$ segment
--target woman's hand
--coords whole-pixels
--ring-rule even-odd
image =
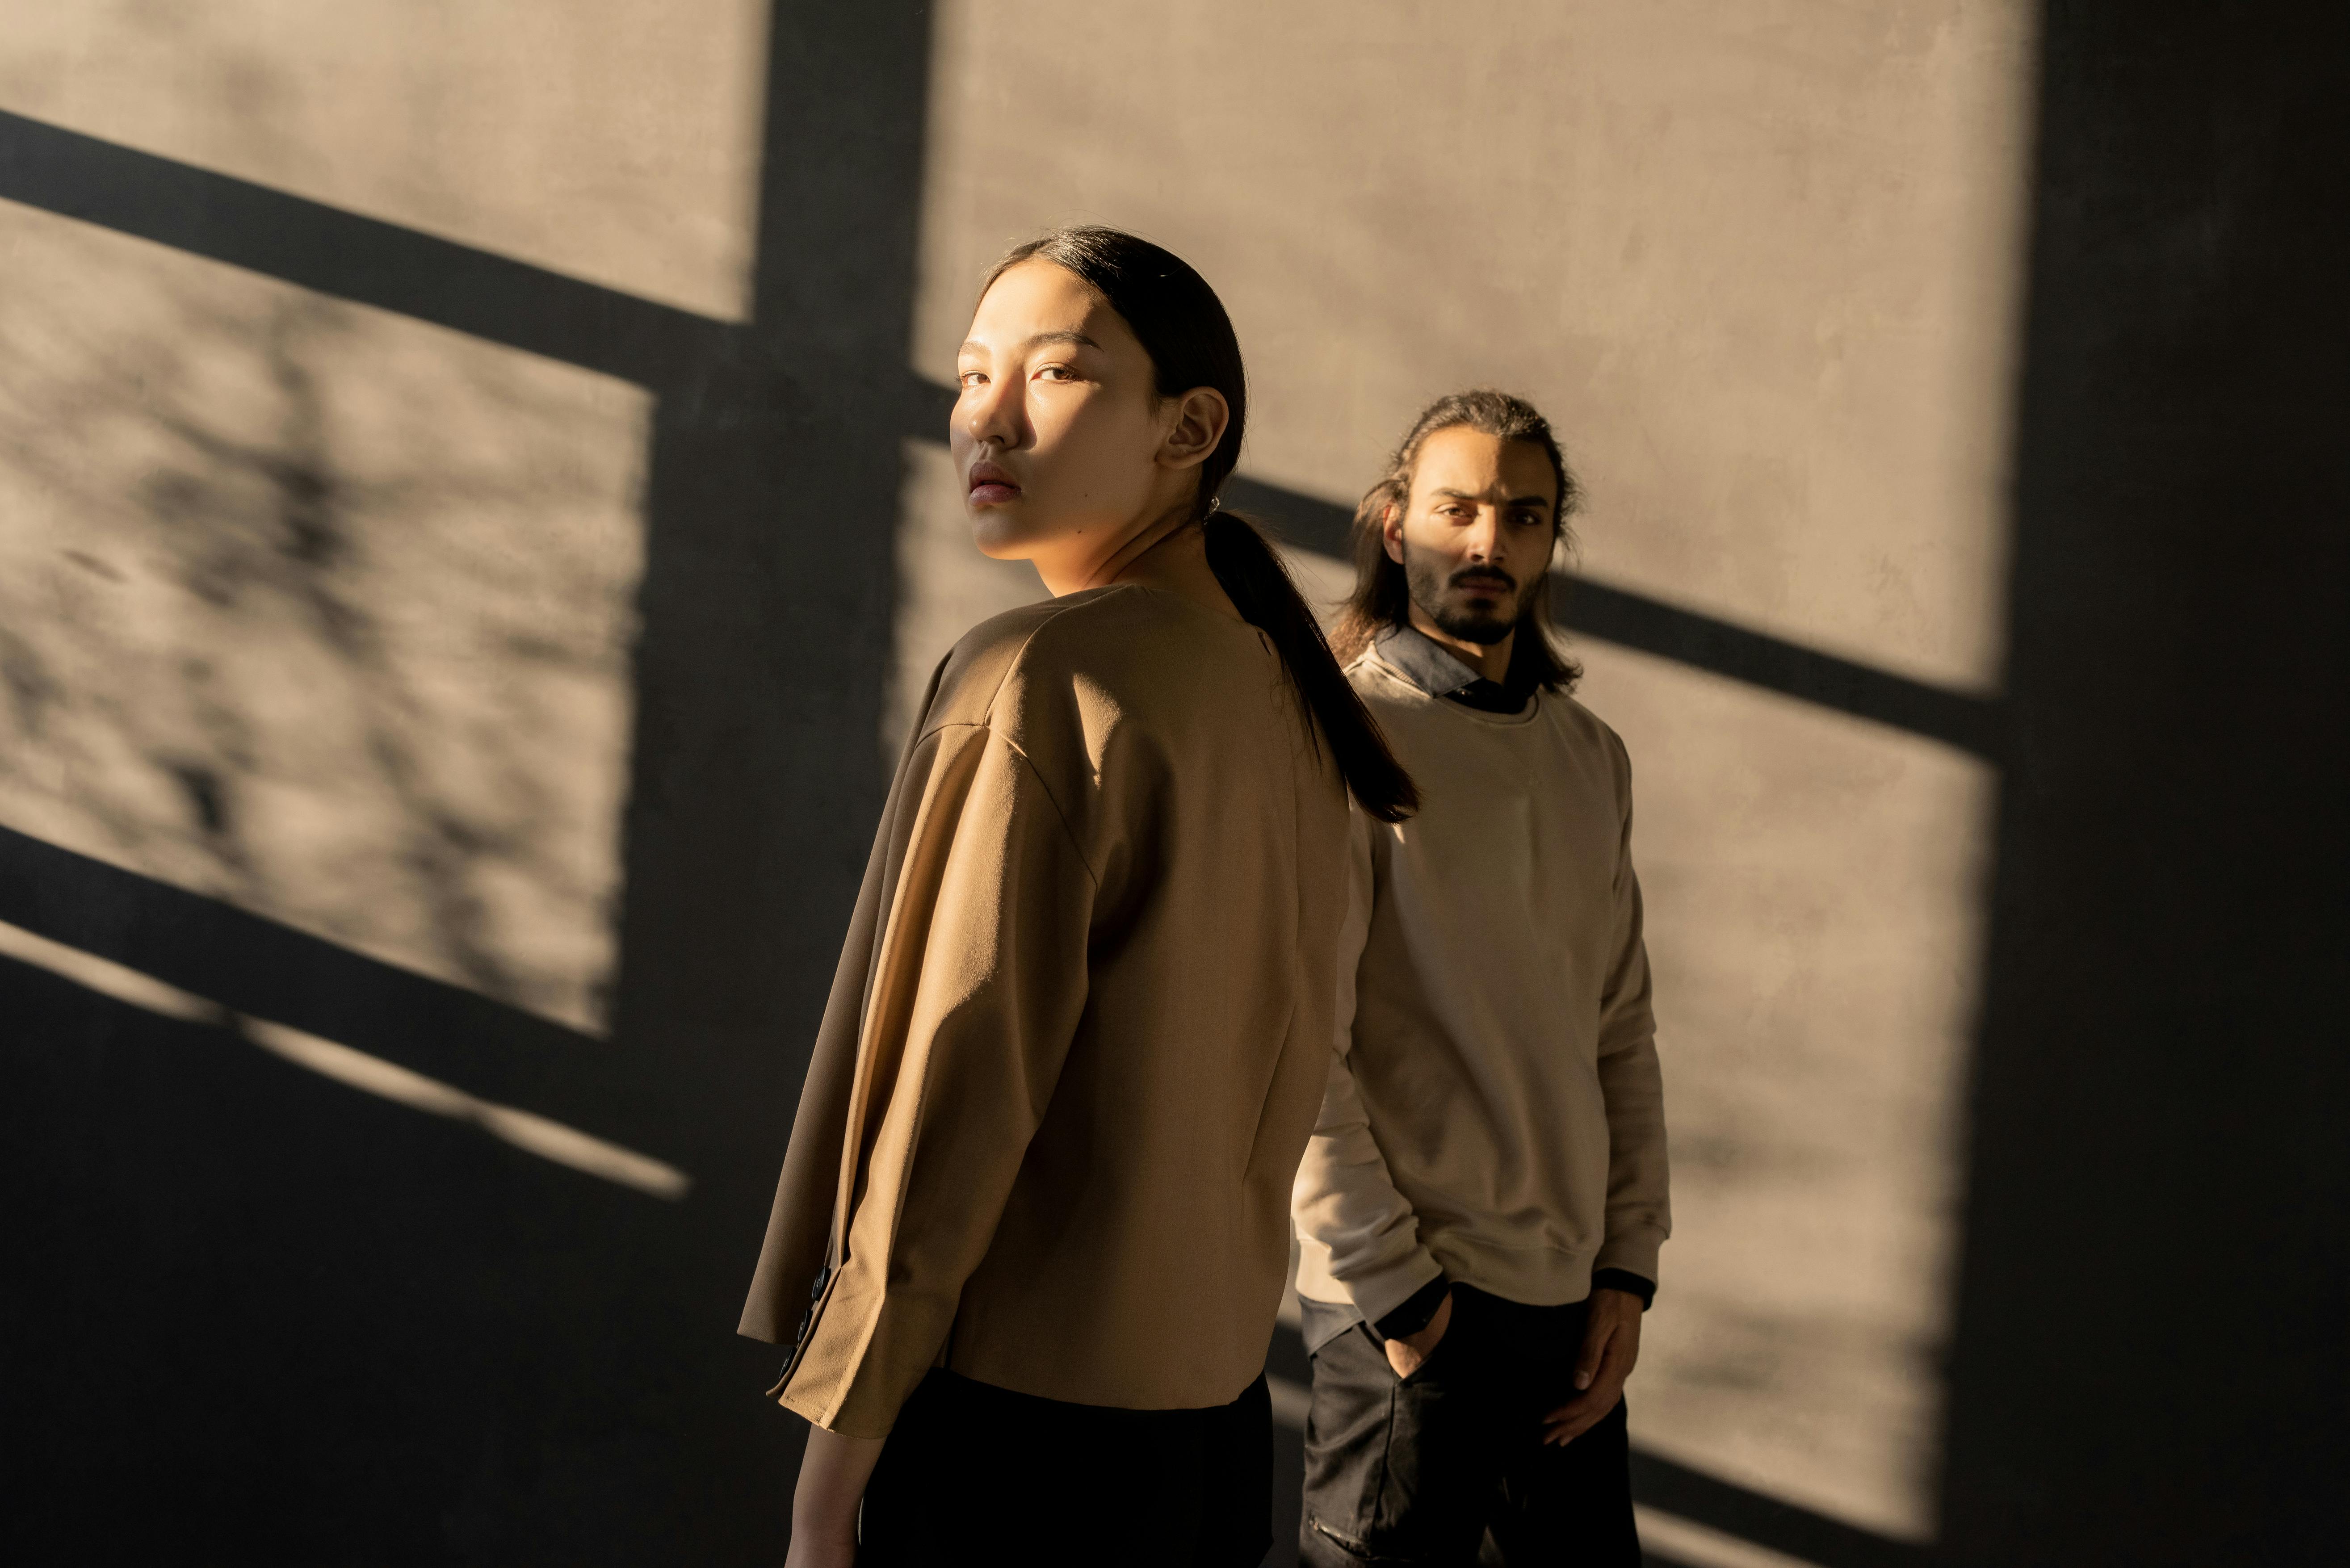
[[[849,1437],[816,1426],[809,1433],[794,1496],[792,1531],[785,1568],[851,1568],[856,1560],[858,1510],[865,1489],[887,1439]]]

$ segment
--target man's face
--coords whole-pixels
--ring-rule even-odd
[[[1513,631],[1527,596],[1542,589],[1555,536],[1556,478],[1543,450],[1532,442],[1500,440],[1466,426],[1437,431],[1421,444],[1405,505],[1388,511],[1383,529],[1388,555],[1404,566],[1410,598],[1446,635],[1486,646],[1499,642]]]

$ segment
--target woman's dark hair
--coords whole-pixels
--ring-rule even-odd
[[[1466,427],[1504,441],[1522,441],[1537,446],[1548,459],[1558,487],[1554,516],[1554,542],[1573,548],[1574,537],[1566,519],[1580,508],[1584,494],[1546,419],[1525,400],[1492,389],[1475,389],[1442,397],[1423,410],[1390,458],[1388,473],[1365,494],[1354,514],[1356,587],[1343,608],[1332,640],[1340,658],[1352,660],[1388,627],[1408,622],[1409,597],[1405,566],[1387,555],[1382,529],[1388,510],[1407,507],[1416,463],[1426,441],[1442,430]],[[1520,613],[1505,685],[1523,691],[1537,685],[1560,693],[1569,692],[1583,672],[1552,640],[1547,592],[1528,594]]]
[[[1399,822],[1419,807],[1418,790],[1391,751],[1371,715],[1341,671],[1317,623],[1280,559],[1255,525],[1220,506],[1219,493],[1236,466],[1246,424],[1245,371],[1235,332],[1216,294],[1193,268],[1162,247],[1113,228],[1086,226],[1060,229],[1013,249],[989,273],[981,293],[1012,266],[1033,258],[1048,261],[1072,273],[1099,294],[1130,328],[1153,362],[1158,393],[1164,398],[1207,386],[1223,396],[1231,415],[1219,443],[1201,465],[1191,521],[1203,527],[1208,565],[1243,617],[1265,633],[1279,653],[1298,695],[1329,744],[1342,778],[1363,810],[1383,822]]]

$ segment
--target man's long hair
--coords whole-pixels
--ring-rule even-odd
[[[1425,441],[1440,431],[1463,426],[1505,441],[1523,441],[1537,446],[1548,459],[1557,483],[1557,503],[1554,512],[1554,550],[1574,547],[1567,518],[1581,508],[1583,494],[1547,420],[1527,400],[1498,390],[1479,389],[1441,397],[1422,410],[1395,450],[1385,474],[1360,500],[1354,517],[1356,586],[1342,609],[1331,640],[1340,663],[1351,662],[1390,626],[1409,624],[1409,592],[1405,567],[1386,552],[1382,528],[1389,508],[1400,513],[1408,506],[1414,471]],[[1582,675],[1581,668],[1561,651],[1555,639],[1546,585],[1538,585],[1523,598],[1513,647],[1509,683],[1567,693]]]

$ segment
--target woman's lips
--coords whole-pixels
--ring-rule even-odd
[[[968,501],[971,505],[981,506],[1007,503],[1017,498],[1021,493],[1020,487],[1006,471],[991,462],[983,462],[973,465],[968,475]]]

